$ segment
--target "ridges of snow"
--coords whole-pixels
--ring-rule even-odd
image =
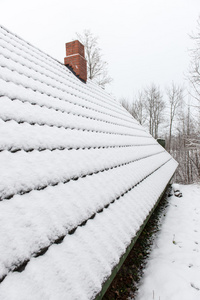
[[[110,275],[112,269],[119,260],[119,257],[125,252],[126,248],[153,206],[155,197],[158,198],[166,184],[166,179],[171,173],[171,168],[174,168],[174,163],[171,161],[134,188],[131,192],[124,195],[121,200],[117,201],[102,213],[98,214],[93,220],[89,220],[85,226],[81,227],[72,235],[67,235],[62,244],[51,246],[44,256],[33,259],[30,262],[22,273],[15,273],[8,275],[1,285],[0,290],[0,297],[10,299],[15,295],[15,300],[32,299],[57,299],[69,299],[73,300],[78,299],[91,299],[100,291],[102,282]],[[11,287],[11,286],[15,286],[15,292]],[[154,185],[155,180],[158,185]]]
[[[165,162],[169,159],[167,153],[161,153],[147,159],[139,160],[127,165],[114,169],[81,178],[77,181],[71,181],[64,184],[62,182],[56,186],[48,187],[44,190],[31,192],[22,196],[16,196],[10,200],[5,200],[1,203],[0,220],[0,234],[1,238],[0,251],[2,255],[0,259],[1,267],[0,277],[4,275],[4,269],[12,269],[12,265],[16,265],[18,261],[23,261],[30,257],[30,253],[35,253],[44,247],[49,245],[53,241],[60,236],[74,228],[79,224],[90,217],[100,209],[127,191],[154,171],[160,164]],[[5,237],[3,234],[8,226],[6,221],[8,217],[14,222],[15,226],[10,228]],[[10,184],[6,182],[7,186],[6,193],[11,189],[18,187],[11,182],[16,182],[11,179]],[[29,185],[38,181],[37,175],[33,175]],[[63,174],[57,171],[58,177]],[[69,168],[69,172],[73,172],[73,168]],[[8,244],[10,245],[10,250],[6,249]],[[21,179],[25,186],[26,180]]]
[[[90,80],[85,84],[75,77],[66,67],[0,26],[0,164],[1,168],[0,179],[0,281],[0,299],[6,300],[21,299],[70,299],[93,299],[115,266],[156,202],[178,165],[171,157],[120,104]],[[23,271],[23,262],[28,264]]]

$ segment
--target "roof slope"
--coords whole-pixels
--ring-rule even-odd
[[[110,95],[90,81],[85,84],[78,79],[63,65],[0,26],[0,201],[0,299],[66,299],[93,299],[101,289],[102,284],[110,274],[159,197],[176,168],[177,164],[171,157]]]

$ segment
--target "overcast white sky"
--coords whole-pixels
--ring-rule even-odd
[[[58,60],[63,62],[65,54],[65,43],[71,41],[75,36],[76,31],[82,33],[84,29],[90,29],[95,35],[99,36],[99,44],[102,49],[105,59],[109,64],[109,72],[114,81],[108,89],[112,92],[116,98],[125,97],[132,98],[137,90],[154,82],[163,88],[172,81],[181,84],[184,80],[184,72],[186,75],[189,62],[189,58],[188,49],[191,48],[192,44],[188,35],[195,31],[197,18],[200,14],[200,0],[103,0],[99,1],[91,0],[36,0],[32,1],[22,0],[0,0],[0,24],[23,38]]]

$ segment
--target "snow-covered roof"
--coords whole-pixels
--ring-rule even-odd
[[[102,285],[107,279],[153,207],[176,169],[177,164],[167,152],[152,138],[126,110],[101,88],[89,80],[86,84],[82,82],[65,66],[0,26],[0,201],[0,299],[28,299],[79,300],[92,299],[100,292]]]

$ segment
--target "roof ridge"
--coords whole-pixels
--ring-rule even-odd
[[[64,66],[65,65],[58,60],[54,58],[50,55],[43,51],[39,48],[35,46],[29,42],[25,40],[25,39],[18,35],[14,33],[8,29],[4,26],[0,24],[0,27],[4,30],[10,34],[14,36],[20,40],[24,42],[30,46],[34,49],[38,50],[40,52],[46,56],[50,57],[53,60]]]

